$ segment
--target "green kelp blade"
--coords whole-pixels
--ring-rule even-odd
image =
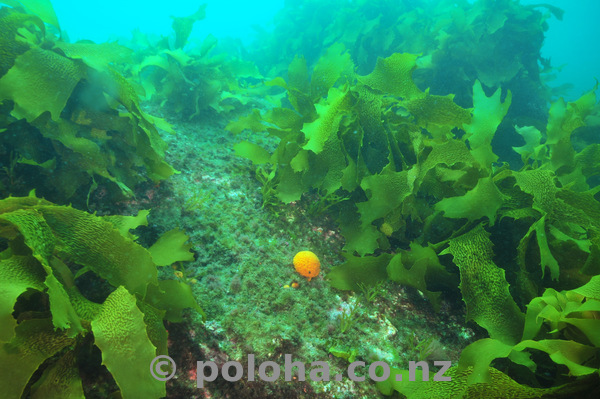
[[[44,112],[50,112],[53,120],[58,122],[61,113],[72,93],[74,88],[84,76],[84,69],[82,64],[62,56],[52,51],[37,47],[33,47],[16,58],[14,66],[0,79],[0,100],[14,100],[14,108],[11,113],[16,119],[25,119],[30,123]]]
[[[166,311],[164,318],[171,322],[179,322],[183,321],[182,311],[187,308],[191,308],[199,312],[205,321],[206,316],[203,310],[199,305],[194,297],[190,286],[182,282],[174,280],[160,280],[157,286],[151,284],[148,288],[148,294],[144,301],[158,309]]]
[[[56,237],[61,243],[60,257],[91,269],[95,273],[109,281],[115,287],[123,285],[131,292],[139,293],[143,297],[146,291],[146,286],[150,283],[157,284],[157,270],[149,251],[121,234],[112,223],[107,222],[101,218],[70,207],[58,206],[40,206],[35,209],[41,212]]]
[[[172,27],[175,33],[175,40],[174,47],[175,49],[184,47],[192,30],[194,23],[205,18],[205,14],[206,4],[202,4],[195,13],[189,16],[185,17],[173,17]]]
[[[255,133],[265,131],[267,126],[262,123],[262,118],[258,109],[253,109],[252,113],[248,115],[241,117],[234,121],[231,121],[226,125],[225,129],[236,135],[240,133],[246,129],[250,130]]]
[[[571,290],[574,292],[581,295],[598,300],[600,300],[600,275],[591,278],[589,282],[582,286],[578,288]]]
[[[461,196],[450,197],[444,198],[435,205],[435,209],[444,212],[444,216],[450,218],[465,218],[472,222],[487,216],[490,223],[490,227],[494,225],[498,211],[509,197],[503,195],[494,183],[491,177],[484,177],[479,179],[476,186]]]
[[[332,287],[342,290],[359,290],[359,283],[367,286],[371,286],[375,285],[381,281],[386,281],[389,277],[386,269],[393,255],[389,254],[382,254],[378,256],[369,256],[357,257],[347,253],[342,253],[346,260],[343,264],[333,267],[331,271],[327,274],[326,279],[329,280]]]
[[[70,43],[58,41],[55,46],[64,52],[67,57],[74,59],[80,59],[86,64],[99,71],[106,69],[107,66],[114,63],[131,63],[131,56],[134,51],[115,42],[98,44],[81,42],[77,43]]]
[[[79,317],[63,284],[54,276],[52,268],[48,266],[44,266],[47,274],[44,284],[48,287],[47,293],[50,301],[50,310],[52,314],[53,326],[58,329],[67,330],[67,336],[71,339],[85,331],[82,325]]]
[[[515,344],[520,341],[524,323],[524,316],[510,294],[509,285],[505,277],[505,271],[494,263],[493,243],[489,238],[490,234],[483,227],[481,223],[468,232],[450,240],[449,245],[440,255],[451,254],[454,262],[460,270],[460,287],[467,310],[467,320],[473,320],[486,329],[492,338],[497,339],[507,344]]]
[[[322,97],[326,96],[329,90],[339,79],[353,74],[354,65],[349,52],[345,48],[343,44],[338,42],[329,47],[321,58],[317,62],[313,71],[310,83],[310,90],[312,101],[317,101]]]
[[[365,177],[360,183],[361,187],[367,194],[368,200],[364,202],[360,202],[356,204],[360,215],[362,229],[366,229],[374,221],[385,216],[393,210],[401,205],[404,200],[412,193],[412,181],[411,176],[407,171],[395,172],[387,168],[382,173]]]
[[[474,104],[473,117],[470,122],[463,125],[471,150],[474,157],[480,164],[484,168],[491,169],[492,163],[497,161],[498,156],[493,153],[491,144],[497,129],[507,112],[511,104],[512,96],[510,89],[507,93],[504,102],[501,101],[501,88],[497,89],[492,96],[487,97],[482,88],[481,84],[477,79],[473,87],[473,100]]]
[[[469,399],[479,398],[494,399],[519,398],[549,398],[578,397],[577,393],[583,393],[586,388],[582,389],[575,384],[570,384],[549,388],[534,388],[518,383],[505,374],[492,367],[488,368],[491,377],[489,382],[469,385],[467,381],[474,372],[473,367],[462,370],[455,366],[449,369],[444,373],[444,377],[450,377],[451,381],[435,381],[430,373],[428,380],[423,381],[423,375],[419,367],[414,374],[414,380],[409,381],[410,377],[408,370],[392,368],[389,379],[376,383],[379,390],[386,395],[391,395],[395,389],[408,399],[429,399],[433,398],[446,399],[462,398]],[[395,381],[397,373],[402,375],[402,381]]]
[[[330,136],[337,134],[342,118],[349,108],[351,97],[347,88],[342,90],[335,88],[330,88],[327,99],[315,105],[318,115],[318,119],[309,123],[305,123],[302,130],[306,137],[307,141],[303,148],[312,151],[317,154],[323,151],[325,144]]]
[[[0,387],[2,387],[2,397],[7,398],[21,398],[24,390],[33,374],[45,360],[53,356],[63,348],[74,342],[65,336],[63,332],[54,330],[51,319],[35,319],[22,321],[15,329],[16,336],[8,343],[0,346]]]
[[[96,345],[102,352],[102,363],[110,371],[121,391],[121,395],[125,399],[145,398],[143,399],[161,398],[166,395],[165,383],[155,379],[150,372],[150,366],[156,355],[156,348],[151,342],[147,334],[143,314],[136,305],[136,298],[121,285],[107,297],[98,316],[91,323]]]
[[[194,254],[190,250],[193,244],[189,243],[186,244],[189,238],[182,229],[176,228],[163,234],[149,249],[151,255],[154,262],[157,266],[167,266],[179,261],[194,261]]]
[[[249,159],[254,165],[263,164],[270,162],[271,158],[271,154],[267,150],[260,146],[256,144],[244,140],[235,144],[233,147],[235,154],[238,156]]]
[[[43,215],[34,208],[27,209],[18,209],[11,212],[6,212],[0,215],[0,224],[4,224],[4,236],[11,239],[15,238],[8,231],[8,226],[2,222],[7,222],[11,224],[13,229],[22,235],[25,245],[31,249],[32,255],[35,258],[43,265],[48,266],[56,245],[56,240],[52,231],[44,219]]]
[[[14,331],[17,326],[17,322],[12,315],[17,298],[28,289],[34,289],[40,291],[44,291],[44,270],[38,261],[31,256],[18,256],[14,255],[9,258],[0,261],[0,343],[10,341],[14,335]]]
[[[147,218],[151,210],[139,210],[137,215],[126,216],[120,215],[114,215],[102,216],[103,219],[108,221],[114,225],[117,230],[125,237],[129,238],[133,240],[138,239],[129,231],[141,226],[147,226],[148,224]]]
[[[386,58],[378,58],[375,68],[369,75],[358,77],[359,82],[383,93],[388,93],[406,99],[411,99],[425,94],[413,83],[412,75],[417,66],[417,55],[404,53],[395,53]]]
[[[40,379],[32,387],[32,392],[31,399],[84,399],[85,397],[81,380],[77,366],[75,352],[73,351],[68,351],[54,364],[46,369]]]
[[[164,322],[166,311],[158,309],[141,300],[138,297],[137,306],[144,315],[144,322],[146,325],[146,331],[151,342],[156,348],[156,355],[168,355],[168,333],[165,327],[165,323]]]
[[[4,0],[0,2],[1,3],[16,7],[22,6],[28,13],[33,14],[39,17],[43,22],[55,26],[60,32],[60,26],[57,17],[50,0]]]

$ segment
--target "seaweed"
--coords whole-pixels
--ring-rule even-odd
[[[194,24],[205,17],[205,4],[188,17],[173,17],[173,35],[153,41],[139,33],[129,49],[114,43],[69,43],[55,36],[61,30],[49,2],[8,1],[0,13],[0,145],[6,157],[0,180],[2,194],[22,194],[32,187],[56,202],[74,201],[79,208],[100,185],[108,184],[116,195],[132,196],[136,186],[149,179],[157,183],[177,172],[164,161],[166,147],[157,130],[171,131],[169,124],[142,111],[141,100],[151,100],[187,120],[216,116],[231,119],[225,129],[248,138],[235,144],[234,153],[251,161],[262,190],[263,206],[278,214],[282,206],[298,202],[303,213],[331,215],[344,238],[343,261],[325,276],[333,288],[361,293],[367,303],[375,300],[384,283],[411,286],[438,312],[448,294],[463,297],[468,321],[488,336],[465,347],[458,365],[446,371],[453,381],[409,381],[410,371],[393,368],[390,378],[379,378],[378,387],[385,395],[396,391],[408,397],[565,397],[598,387],[600,237],[598,187],[600,144],[586,144],[579,133],[594,131],[598,118],[596,87],[575,101],[554,100],[545,114],[550,92],[541,82],[550,66],[538,55],[550,15],[561,18],[561,10],[547,5],[521,6],[516,0],[465,2],[289,2],[280,14],[273,35],[261,38],[249,54],[255,63],[227,56],[213,35],[197,43],[189,39]],[[167,350],[165,321],[180,322],[187,307],[202,313],[182,271],[176,271],[177,280],[159,281],[157,267],[194,259],[184,231],[168,230],[149,250],[139,246],[130,230],[145,222],[147,212],[134,217],[92,215],[30,196],[0,200],[0,235],[7,244],[0,256],[0,371],[13,396],[83,397],[80,354],[96,350],[124,397],[161,397],[166,387],[130,362],[132,358],[144,365]],[[365,315],[356,301],[339,315],[341,335],[348,333]],[[431,337],[415,345],[421,361],[430,356]],[[359,351],[333,347],[329,352],[350,361]],[[293,291],[288,290],[274,303],[278,309],[290,305]],[[202,206],[208,197],[197,196],[184,204],[190,211]],[[417,380],[430,376],[426,369],[417,371]],[[146,92],[141,99],[135,91],[141,86]],[[516,246],[507,251],[506,236]],[[261,328],[255,319],[248,328]]]
[[[285,203],[299,200],[303,194],[314,190],[324,199],[333,196],[345,200],[332,203],[329,209],[337,218],[346,241],[345,251],[362,255],[374,253],[379,247],[385,248],[390,237],[399,229],[398,220],[403,204],[413,200],[419,189],[426,190],[431,181],[430,172],[447,173],[446,183],[449,192],[462,193],[465,188],[477,188],[472,195],[483,196],[494,192],[493,183],[482,180],[478,187],[476,177],[487,173],[478,162],[477,133],[496,127],[490,118],[478,117],[472,121],[470,111],[457,106],[447,97],[443,100],[417,88],[410,79],[416,67],[417,56],[407,54],[395,54],[379,61],[374,71],[369,75],[361,76],[352,73],[348,53],[342,51],[338,44],[326,51],[309,77],[303,60],[299,57],[290,64],[288,72],[289,81],[277,78],[267,84],[284,88],[295,113],[283,107],[277,107],[262,115],[255,109],[251,115],[230,123],[226,128],[236,134],[246,127],[256,133],[266,132],[280,141],[273,153],[254,143],[243,141],[234,147],[237,154],[248,158],[266,171],[264,186],[275,192],[275,196]],[[466,137],[470,152],[463,140],[449,140],[452,130],[468,124],[471,133]],[[432,140],[420,139],[420,130],[425,126],[439,134]],[[470,178],[460,187],[450,188],[448,184],[464,174]],[[314,91],[314,82],[327,82],[327,87]],[[384,222],[393,230],[385,234],[378,229]],[[424,215],[413,215],[422,221],[432,212],[426,209]],[[443,163],[455,168],[444,171],[441,167]],[[425,158],[422,154],[430,151],[430,156]],[[482,108],[479,99],[475,108]],[[450,144],[456,149],[449,153]],[[386,85],[382,81],[396,82]],[[408,170],[416,163],[418,167]]]
[[[284,203],[333,196],[347,199],[328,208],[328,213],[334,216],[345,239],[345,262],[333,268],[326,277],[334,288],[355,292],[391,280],[416,288],[439,310],[442,293],[459,290],[467,309],[467,318],[486,330],[490,337],[466,348],[458,368],[450,370],[459,383],[445,386],[418,385],[424,394],[393,380],[379,385],[383,393],[390,393],[392,388],[412,398],[461,388],[469,398],[481,389],[497,389],[499,393],[509,389],[559,395],[598,383],[589,376],[598,370],[596,351],[587,338],[572,344],[563,337],[529,339],[522,337],[524,330],[531,328],[523,309],[547,288],[573,289],[597,274],[598,238],[598,189],[590,186],[597,171],[588,147],[578,153],[570,142],[574,131],[583,127],[596,110],[595,88],[578,100],[567,104],[561,99],[551,105],[545,136],[533,127],[517,128],[526,137],[526,145],[515,149],[525,163],[520,171],[511,170],[507,163],[500,164],[492,143],[513,102],[512,92],[499,89],[488,96],[478,80],[472,86],[473,108],[464,108],[455,103],[452,96],[437,96],[418,89],[412,77],[420,68],[418,55],[394,54],[378,61],[372,73],[364,76],[348,73],[346,68],[337,68],[338,79],[323,79],[332,86],[313,97],[312,81],[321,79],[322,68],[314,68],[310,77],[305,61],[298,56],[288,67],[288,80],[277,78],[267,84],[285,89],[293,114],[281,107],[262,114],[255,109],[251,116],[230,123],[227,128],[237,134],[246,126],[257,138],[266,133],[280,142],[274,152],[248,141],[235,146],[237,154],[270,171],[262,183]],[[525,228],[513,260],[495,252],[492,234],[500,234],[503,218],[523,221]],[[567,366],[575,378],[563,380],[567,384],[537,391],[536,363],[559,372],[561,366]],[[325,58],[333,69],[332,53],[340,64],[349,58],[334,45],[315,64],[322,65]],[[515,364],[530,367],[531,373],[526,381],[513,382],[508,375],[515,372]],[[508,356],[515,363],[505,368],[506,374],[490,367],[491,360]],[[525,352],[533,350],[549,353],[554,365],[539,359],[526,360]],[[342,329],[347,330],[353,319],[349,313],[342,320]],[[494,353],[487,363],[485,353]]]
[[[518,1],[488,2],[415,1],[411,2],[365,1],[332,1],[325,3],[314,0],[287,4],[276,17],[274,30],[259,36],[249,55],[263,73],[270,71],[280,75],[296,54],[303,54],[309,67],[314,65],[326,49],[337,42],[351,51],[352,60],[361,75],[374,69],[379,57],[384,58],[396,53],[422,54],[420,63],[423,68],[415,78],[418,88],[430,87],[432,94],[444,96],[450,94],[456,96],[455,102],[465,108],[471,101],[473,83],[478,80],[491,89],[501,87],[512,91],[520,110],[539,119],[545,118],[543,111],[549,94],[542,82],[542,73],[538,64],[540,50],[550,17],[562,18],[560,10],[549,5],[522,6]]]
[[[146,222],[143,212],[138,218],[113,216],[99,217],[69,207],[57,205],[31,195],[27,197],[11,197],[0,201],[0,235],[8,244],[0,256],[0,317],[2,321],[0,329],[0,379],[8,397],[27,395],[50,397],[84,397],[78,368],[84,367],[78,357],[96,347],[102,352],[102,362],[113,377],[124,398],[151,397],[159,398],[165,396],[165,383],[152,378],[147,367],[157,355],[167,355],[167,332],[162,321],[180,322],[183,309],[192,308],[204,315],[187,285],[174,280],[158,281],[156,267],[190,259],[189,246],[183,243],[188,239],[180,230],[166,233],[149,251],[134,242],[128,230]],[[88,359],[85,368],[101,366]]]
[[[174,113],[187,120],[197,119],[215,114],[227,113],[245,109],[248,103],[254,102],[253,95],[260,94],[251,82],[258,82],[262,77],[253,63],[224,53],[216,54],[219,42],[214,36],[208,35],[201,43],[188,43],[193,24],[204,19],[206,4],[202,4],[196,13],[186,17],[173,17],[173,37],[162,37],[154,42],[144,37],[144,43],[140,44],[141,38],[131,43],[131,48],[139,47],[133,67],[129,70],[134,80],[145,89],[145,98],[167,106]]]
[[[67,43],[47,32],[42,19],[34,14],[26,14],[22,8],[1,7],[0,12],[1,47],[3,55],[0,71],[0,98],[3,116],[0,127],[4,130],[0,144],[6,152],[13,153],[19,160],[18,168],[14,169],[17,176],[2,194],[24,194],[35,188],[46,197],[58,202],[74,201],[82,208],[81,199],[105,182],[115,196],[131,197],[137,184],[149,180],[160,182],[176,172],[164,159],[166,145],[159,135],[157,128],[172,130],[167,123],[143,112],[133,85],[116,70],[117,64],[129,60],[131,50],[113,43],[97,44],[85,42]],[[45,11],[40,15],[47,23],[50,17]],[[43,11],[34,6],[31,11]]]
[[[598,299],[600,276],[595,276],[585,285],[576,289],[559,292],[550,288],[529,303],[521,337],[516,344],[508,344],[499,339],[485,338],[472,343],[462,351],[459,363],[444,374],[453,381],[431,381],[427,373],[419,374],[416,379],[408,381],[407,370],[394,369],[392,375],[400,374],[404,377],[402,383],[390,378],[377,384],[384,394],[391,394],[393,389],[411,398],[432,397],[446,397],[460,394],[464,397],[476,397],[486,391],[485,397],[500,398],[516,394],[526,397],[539,397],[558,398],[579,395],[596,390],[600,383],[597,373],[600,366],[599,347],[600,343],[598,315],[600,311],[600,303]],[[557,376],[553,387],[541,387],[534,374],[542,367],[537,354],[541,352],[548,355],[544,369],[548,372],[547,362],[553,362],[565,376]],[[490,365],[493,359],[509,358],[511,365],[519,365],[520,384]],[[524,379],[532,386],[524,385]],[[571,378],[566,378],[567,371]]]

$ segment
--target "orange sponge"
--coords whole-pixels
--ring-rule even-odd
[[[313,252],[309,251],[301,251],[296,254],[293,259],[293,263],[297,272],[303,276],[308,278],[308,281],[320,274],[320,262],[317,256]]]

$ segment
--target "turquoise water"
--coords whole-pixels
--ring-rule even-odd
[[[129,1],[110,0],[99,2],[74,2],[66,0],[55,0],[53,3],[59,19],[72,40],[88,39],[99,43],[120,38],[127,38],[132,30],[137,28],[148,34],[169,35],[172,20],[168,16],[182,16],[192,14],[197,8],[198,2],[177,0],[168,2],[135,0]],[[572,85],[564,95],[569,99],[575,99],[594,85],[594,79],[600,76],[600,54],[597,49],[597,39],[600,35],[600,2],[593,0],[549,0],[542,3],[559,7],[565,11],[564,18],[561,22],[552,17],[549,21],[550,28],[546,33],[546,38],[542,51],[542,56],[551,58],[553,65],[562,68],[553,84],[557,86],[565,84]],[[195,25],[192,36],[202,40],[208,33],[220,37],[230,36],[244,39],[244,43],[250,43],[255,36],[255,26],[270,30],[274,16],[283,6],[283,1],[262,1],[258,2],[236,1],[217,1],[203,2],[208,4],[206,20]],[[535,0],[522,0],[521,5],[540,4]]]
[[[572,84],[573,88],[568,91],[567,98],[576,99],[593,85],[600,74],[600,54],[597,50],[596,38],[600,37],[600,24],[595,23],[600,17],[600,2],[593,0],[572,1],[558,0],[546,2],[565,10],[564,19],[560,21],[553,19],[549,21],[550,28],[546,33],[546,37],[542,52],[542,56],[551,58],[553,65],[557,66],[564,66],[557,76],[556,84]],[[535,0],[522,1],[522,4],[536,4]]]
[[[168,35],[171,31],[171,16],[185,16],[194,13],[200,4],[207,4],[207,15],[205,20],[195,26],[192,37],[203,39],[209,33],[219,37],[233,36],[250,41],[254,31],[253,26],[268,27],[277,11],[283,7],[283,0],[254,2],[239,1],[208,1],[202,2],[178,0],[165,2],[152,0],[148,1],[139,0],[125,1],[111,0],[99,2],[76,2],[61,0],[53,2],[57,15],[72,40],[87,39],[102,42],[120,37],[128,37],[133,29],[139,29],[147,34]]]
[[[0,398],[95,399],[223,398],[382,399],[391,395],[413,399],[596,398],[600,388],[600,134],[598,1],[439,0],[283,0],[275,2],[101,1],[0,0]]]

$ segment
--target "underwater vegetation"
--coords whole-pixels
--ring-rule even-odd
[[[151,40],[139,33],[129,45],[138,49],[135,54],[135,64],[129,71],[144,89],[146,98],[167,106],[169,110],[185,119],[195,119],[210,117],[212,113],[225,114],[238,110],[244,110],[246,105],[253,103],[263,87],[255,84],[263,79],[255,65],[251,62],[221,53],[214,54],[219,41],[212,35],[207,36],[201,43],[187,45],[193,24],[205,18],[205,3],[193,15],[186,17],[173,17],[173,36]]]
[[[129,230],[146,223],[147,212],[141,212],[136,216],[95,216],[71,207],[59,206],[31,195],[27,197],[10,197],[0,201],[0,235],[9,244],[0,254],[0,317],[2,321],[0,332],[0,381],[5,397],[16,398],[26,395],[43,398],[84,398],[84,392],[79,371],[96,373],[100,362],[106,367],[118,386],[123,398],[157,398],[165,396],[165,383],[154,379],[140,363],[148,364],[158,355],[167,355],[167,332],[162,321],[181,322],[183,308],[193,308],[203,314],[188,285],[176,280],[157,280],[157,267],[194,259],[184,243],[188,238],[180,231],[169,231],[148,250],[139,245]],[[90,371],[93,362],[97,359],[96,371]],[[35,374],[43,363],[42,375]],[[93,374],[89,378],[98,378]]]
[[[172,130],[167,123],[142,111],[139,98],[132,84],[118,71],[115,64],[128,61],[132,51],[115,43],[96,44],[84,42],[68,43],[55,36],[44,23],[49,21],[47,14],[36,15],[27,13],[20,7],[11,8],[3,7],[0,11],[2,62],[0,69],[1,132],[0,143],[3,154],[10,154],[11,160],[0,183],[0,189],[4,196],[11,194],[25,194],[35,187],[39,194],[60,203],[79,201],[86,203],[90,195],[102,184],[108,187],[109,194],[116,198],[131,197],[136,185],[149,180],[158,183],[176,172],[164,159],[166,146],[157,129]]]
[[[266,360],[281,353],[326,354],[341,365],[358,359],[392,361],[392,375],[368,387],[385,395],[419,398],[573,397],[600,390],[600,109],[596,85],[574,102],[554,97],[546,82],[553,68],[539,55],[549,17],[562,18],[562,11],[549,5],[523,6],[517,1],[288,1],[276,19],[273,32],[263,32],[251,47],[209,36],[200,41],[191,37],[192,27],[205,18],[206,4],[189,16],[173,17],[171,36],[152,37],[135,31],[132,40],[115,43],[69,42],[48,1],[9,1],[0,10],[0,384],[6,397],[77,398],[116,395],[125,398],[164,398],[194,380],[193,373],[168,384],[155,380],[147,371],[152,358],[170,352],[188,362],[197,353],[222,362],[253,353]],[[445,373],[452,381],[420,381],[431,373],[418,369],[416,381],[409,381],[403,355],[369,351],[352,341],[368,322],[388,327],[384,340],[394,335],[405,320],[393,320],[394,308],[384,318],[376,304],[401,306],[388,287],[410,287],[433,315],[457,301],[478,339],[463,348],[459,361]],[[422,338],[414,334],[406,339],[418,361],[437,356],[434,336]],[[306,385],[268,385],[262,393],[303,391],[309,398],[314,392]],[[144,210],[139,199],[142,185],[151,188],[157,210]],[[197,294],[211,300],[201,302],[218,321],[193,330],[206,319]],[[202,126],[218,126],[210,137],[192,136]],[[191,347],[181,348],[169,335],[190,337]],[[321,217],[330,225],[325,233],[309,223]],[[318,250],[306,244],[329,239]],[[102,215],[88,213],[103,202]],[[200,152],[189,144],[214,147]],[[167,141],[179,150],[169,155]]]
[[[235,134],[247,128],[259,136],[266,134],[279,142],[273,151],[246,140],[234,146],[237,154],[251,160],[263,185],[264,204],[299,202],[305,194],[318,192],[319,207],[335,217],[345,241],[344,263],[333,268],[326,277],[334,288],[357,291],[359,284],[375,285],[387,279],[419,289],[437,310],[442,291],[459,289],[467,309],[467,317],[486,330],[490,337],[467,346],[456,369],[452,369],[453,383],[396,383],[393,377],[378,386],[389,395],[394,389],[410,397],[447,397],[459,387],[467,398],[492,388],[500,398],[516,388],[525,393],[541,384],[539,370],[554,375],[556,385],[569,383],[568,388],[549,388],[544,394],[583,389],[589,384],[598,385],[598,286],[600,210],[597,154],[600,144],[591,143],[576,151],[571,137],[578,128],[597,128],[598,106],[595,88],[570,104],[560,99],[551,104],[544,134],[534,126],[516,126],[516,132],[524,138],[525,146],[513,146],[524,166],[514,171],[493,152],[492,140],[512,104],[512,91],[498,89],[487,95],[478,79],[472,87],[472,108],[459,107],[453,95],[440,96],[419,89],[413,78],[420,66],[420,55],[399,52],[378,60],[372,72],[361,75],[344,45],[336,42],[309,68],[306,58],[297,55],[287,68],[287,80],[280,76],[264,84],[283,88],[286,96],[273,108],[263,113],[257,109],[226,127]],[[492,359],[507,357],[511,360],[502,367],[505,373],[519,369],[520,385],[490,366]],[[496,253],[494,249],[510,233],[517,237],[509,254]],[[558,378],[563,372],[579,380]]]
[[[137,184],[150,180],[158,183],[176,172],[163,158],[166,146],[157,129],[171,130],[168,124],[143,112],[135,89],[112,64],[127,59],[132,51],[115,43],[67,43],[54,36],[58,23],[49,3],[31,2],[7,2],[15,8],[1,7],[0,12],[0,46],[2,57],[0,72],[0,147],[8,160],[0,186],[4,199],[0,200],[0,319],[0,383],[5,397],[82,398],[96,380],[108,378],[124,398],[165,397],[165,382],[156,381],[139,362],[149,363],[156,355],[167,354],[167,333],[164,322],[181,322],[183,309],[190,308],[205,316],[188,285],[180,280],[158,280],[158,267],[193,259],[187,237],[180,229],[167,232],[149,249],[142,247],[130,230],[146,224],[149,211],[140,211],[137,216],[96,216],[74,208],[55,204],[31,194],[25,197],[7,196],[35,188],[46,197],[62,203],[70,201],[86,209],[91,193],[105,182],[116,197],[131,197]]]
[[[548,5],[524,6],[513,0],[487,1],[375,1],[362,0],[349,2],[342,0],[327,1],[309,0],[288,3],[275,18],[276,25],[273,32],[264,32],[249,55],[263,73],[273,76],[281,75],[295,55],[303,55],[309,66],[313,66],[326,49],[336,43],[341,43],[349,52],[359,74],[367,74],[374,68],[378,58],[406,52],[421,55],[419,61],[421,68],[415,75],[415,82],[420,87],[429,87],[432,93],[441,95],[454,94],[459,105],[470,106],[473,82],[478,80],[488,87],[502,87],[513,92],[514,102],[520,109],[519,114],[542,118],[546,108],[544,92],[548,90],[542,83],[538,65],[539,53],[547,26],[546,20],[551,17],[562,19],[562,10]]]

